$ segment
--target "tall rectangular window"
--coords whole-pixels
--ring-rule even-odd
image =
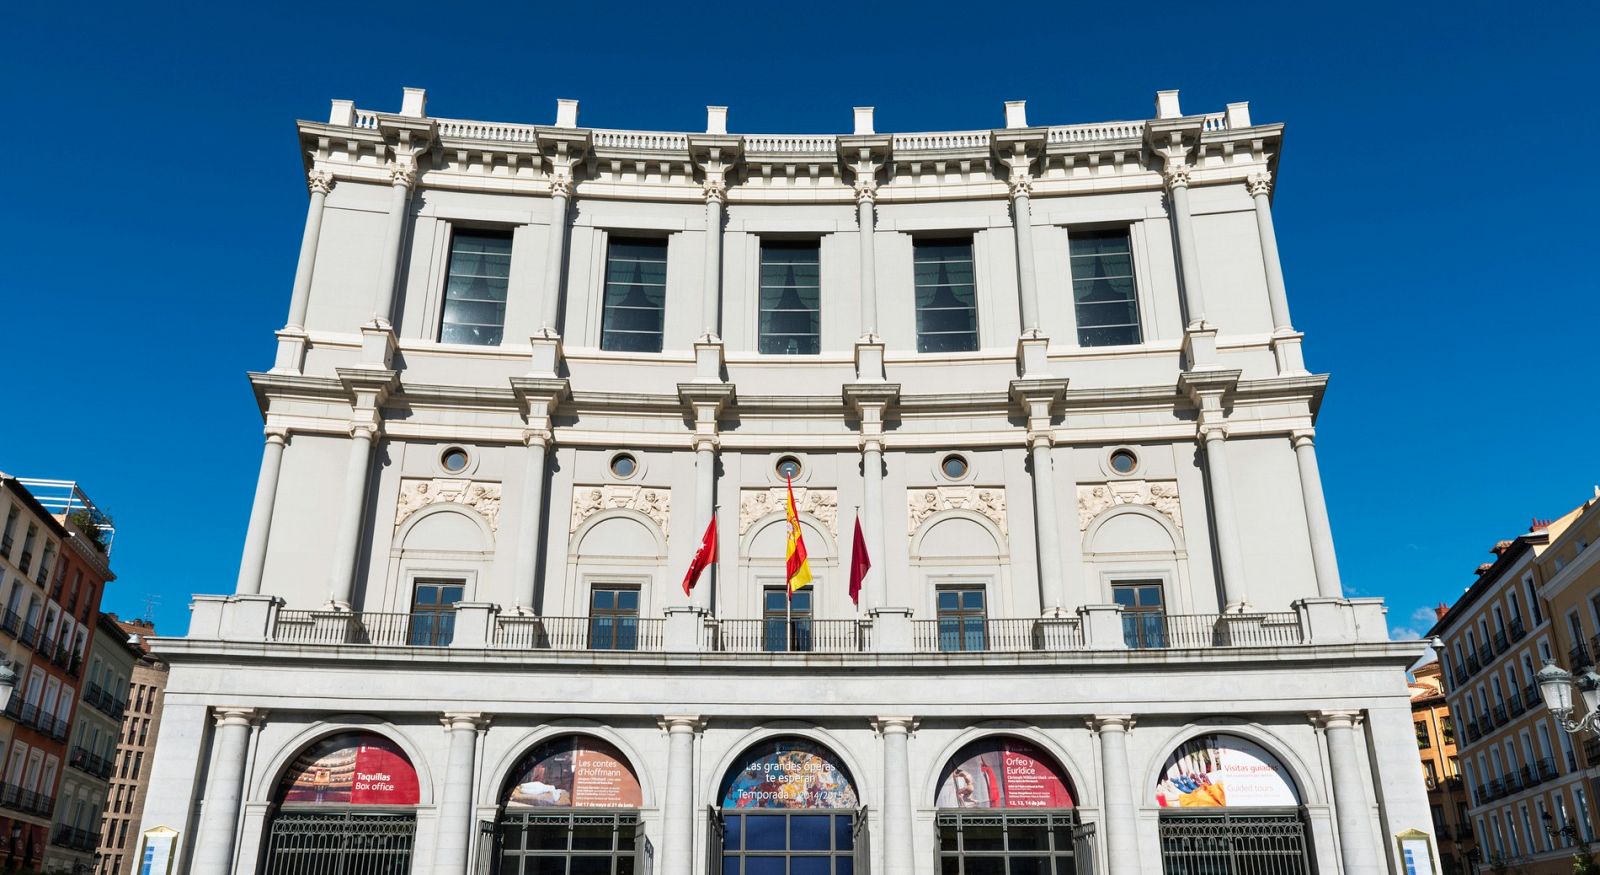
[[[1125,643],[1130,648],[1159,648],[1167,646],[1164,600],[1162,586],[1159,581],[1136,581],[1112,584],[1113,600],[1123,608],[1122,618]]]
[[[448,579],[418,579],[415,585],[415,593],[410,615],[409,644],[416,646],[446,646],[452,642],[455,617],[455,605],[463,598],[465,581]]]
[[[635,239],[611,238],[607,250],[606,280],[600,345],[603,350],[630,352],[660,352],[663,347],[663,328],[667,265],[667,241],[663,239]]]
[[[1069,232],[1071,269],[1079,346],[1131,345],[1141,343],[1141,335],[1129,235],[1126,229]]]
[[[918,351],[935,353],[978,350],[972,240],[965,239],[920,239],[913,242],[915,297]]]
[[[820,241],[762,240],[760,247],[760,284],[758,314],[758,352],[765,354],[816,354],[820,352]]]
[[[812,648],[812,593],[810,589],[802,589],[790,595],[786,585],[764,587],[763,592],[763,603],[762,650],[770,652],[809,652]]]
[[[983,587],[962,586],[938,587],[936,595],[938,641],[939,651],[983,651],[987,649],[985,591]]]
[[[636,650],[638,645],[640,591],[638,587],[630,586],[595,585],[591,591],[590,622],[590,648],[602,650]]]
[[[480,345],[499,345],[502,340],[511,255],[512,238],[510,232],[458,229],[453,232],[440,337],[441,342]]]

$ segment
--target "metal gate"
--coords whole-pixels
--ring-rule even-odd
[[[1072,837],[1074,846],[1073,857],[1074,868],[1076,875],[1094,875],[1096,868],[1095,864],[1096,856],[1096,827],[1094,823],[1080,824],[1072,828]]]
[[[1162,814],[1159,825],[1163,870],[1166,875],[1310,875],[1311,867],[1304,819],[1300,812],[1258,812],[1247,813]]]
[[[289,811],[276,813],[269,828],[263,868],[264,875],[406,875],[410,872],[416,818],[411,814],[340,811],[301,812]]]

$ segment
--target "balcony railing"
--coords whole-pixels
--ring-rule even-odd
[[[1498,727],[1506,725],[1509,721],[1509,716],[1506,707],[1502,705],[1498,705],[1494,707],[1492,712],[1494,725]]]
[[[22,618],[14,611],[10,610],[6,610],[0,620],[0,630],[10,635],[14,638],[20,637],[21,631],[23,625]]]
[[[507,615],[498,618],[491,641],[493,647],[500,649],[568,651],[601,650],[658,651],[662,649],[664,620],[615,615],[592,617],[551,617]]]
[[[35,791],[24,789],[20,785],[6,783],[0,785],[0,806],[25,813],[45,817],[49,817],[53,806],[53,798]]]
[[[109,759],[95,754],[80,746],[73,746],[68,763],[73,767],[103,780],[110,778],[115,764]]]
[[[52,844],[80,851],[89,852],[95,851],[98,846],[98,834],[62,823],[56,825],[51,835]]]
[[[1465,655],[1464,662],[1465,662],[1469,677],[1480,671],[1482,667],[1476,654],[1470,652]]]
[[[119,699],[110,692],[96,684],[92,683],[85,686],[83,697],[84,701],[119,722],[123,717],[128,703],[126,698]]]
[[[1463,720],[1462,723],[1468,743],[1476,742],[1481,736],[1476,723],[1470,720]]]
[[[1553,758],[1546,757],[1539,760],[1536,764],[1538,776],[1541,782],[1552,780],[1558,777],[1558,772]]]
[[[1485,642],[1479,645],[1476,654],[1481,665],[1486,667],[1492,663],[1495,653],[1489,642]]]
[[[1582,748],[1585,760],[1589,767],[1600,767],[1600,736],[1592,736],[1585,739],[1582,744]]]
[[[1520,693],[1516,691],[1512,691],[1507,701],[1507,713],[1513,717],[1521,714],[1525,711],[1524,701]]]
[[[788,652],[843,653],[865,652],[870,650],[870,623],[856,620],[817,620],[805,618],[771,618],[759,620],[718,620],[708,624],[712,651],[731,653],[775,653]]]
[[[493,605],[471,605],[454,611],[397,613],[320,610],[277,610],[271,614],[267,640],[282,644],[402,647],[455,647],[533,651],[601,651],[764,653],[860,653],[883,647],[900,652],[942,653],[965,652],[1018,653],[1120,649],[1141,650],[1170,649],[1273,648],[1314,643],[1313,618],[1301,612],[1170,615],[1092,607],[1077,615],[1046,618],[990,618],[961,615],[919,620],[898,613],[874,619],[732,618],[679,615],[663,619],[601,613],[588,617],[557,617],[499,612]],[[85,690],[85,700],[101,706],[92,690]],[[1090,630],[1100,637],[1090,642]]]
[[[1078,618],[1046,619],[994,619],[966,616],[951,616],[939,619],[913,621],[913,650],[924,653],[1056,651],[1079,649],[1083,646],[1082,630]]]
[[[1509,634],[1510,640],[1514,642],[1519,641],[1525,637],[1527,631],[1523,621],[1520,617],[1512,620],[1509,626]]]
[[[1509,647],[1509,640],[1505,632],[1501,631],[1496,633],[1492,640],[1493,648],[1496,655],[1504,653]]]
[[[1569,665],[1574,670],[1592,666],[1594,662],[1588,648],[1584,642],[1580,641],[1569,652]]]

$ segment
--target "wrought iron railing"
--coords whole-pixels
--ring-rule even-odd
[[[73,767],[101,779],[108,779],[113,771],[113,763],[110,759],[95,754],[80,746],[73,746],[68,763]]]
[[[1163,871],[1167,873],[1250,873],[1254,875],[1306,875],[1311,871],[1307,833],[1303,816],[1297,813],[1237,812],[1218,811],[1201,814],[1163,814],[1158,822]]]
[[[449,645],[453,637],[455,614],[448,612],[427,612],[405,613],[286,610],[279,612],[274,637],[277,641],[288,643],[327,644],[349,644],[432,647]]]
[[[92,852],[98,847],[97,835],[89,831],[63,823],[58,823],[51,834],[51,842],[59,846],[81,851]]]
[[[1589,767],[1600,767],[1600,736],[1592,736],[1583,740],[1582,747],[1585,760]]]
[[[14,610],[6,610],[2,618],[0,618],[0,631],[3,631],[15,638],[20,636],[21,631],[23,624],[22,619]]]
[[[663,644],[664,620],[616,615],[588,617],[557,617],[526,615],[505,615],[497,618],[491,646],[498,649],[570,651],[596,650],[660,651]]]
[[[87,703],[116,720],[120,721],[125,713],[127,705],[127,699],[117,697],[97,684],[91,683],[84,688],[83,700]]]
[[[1592,666],[1593,660],[1589,650],[1585,643],[1580,640],[1569,652],[1569,665],[1574,670]]]
[[[843,653],[864,652],[870,649],[870,622],[853,619],[831,620],[774,617],[756,620],[722,619],[711,625],[711,649],[718,652],[735,653],[779,653],[783,652],[816,653]]]
[[[1515,642],[1520,640],[1525,637],[1527,631],[1523,620],[1519,617],[1512,620],[1509,625],[1508,632],[1511,641]]]
[[[415,828],[415,815],[408,813],[369,813],[356,811],[302,812],[278,812],[269,826],[261,871],[267,875],[367,875],[410,871]]]
[[[1014,619],[986,619],[974,617],[953,616],[940,619],[913,621],[913,647],[919,653],[1060,651],[1082,649],[1084,645],[1080,621],[1076,618]]]

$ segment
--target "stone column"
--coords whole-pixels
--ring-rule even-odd
[[[310,202],[294,282],[286,328],[300,330],[304,328],[317,251],[320,238],[320,230],[326,197],[335,181],[333,175],[325,171],[312,171],[307,178],[310,192]]]
[[[1282,269],[1276,239],[1269,197],[1273,178],[1268,172],[1250,175],[1247,182],[1249,192],[1253,199],[1270,306],[1275,331],[1293,331],[1289,311]]]
[[[914,719],[907,717],[879,717],[874,724],[883,740],[884,808],[883,815],[884,867],[886,875],[912,875],[914,870],[913,814],[909,784],[910,776],[908,741],[909,734],[915,727]]]
[[[199,827],[196,833],[190,871],[194,875],[231,875],[243,789],[244,774],[253,726],[261,715],[257,710],[243,708],[219,708],[214,712],[215,727],[212,755]]]
[[[1376,875],[1380,872],[1379,857],[1372,834],[1370,811],[1364,786],[1364,780],[1357,752],[1359,711],[1329,711],[1319,716],[1327,742],[1344,875]]]
[[[472,803],[477,740],[480,729],[486,724],[483,715],[475,713],[445,713],[441,721],[449,737],[446,772],[437,821],[434,872],[438,875],[466,875],[468,870],[469,848],[472,832]]]
[[[1309,430],[1295,431],[1291,437],[1295,452],[1314,567],[1320,596],[1330,598],[1342,598],[1343,594],[1332,534],[1314,444],[1314,432]]]
[[[860,238],[860,256],[861,334],[864,339],[875,339],[878,334],[878,322],[875,275],[875,201],[877,184],[874,178],[860,178],[860,172],[854,188],[858,204],[858,223]]]
[[[569,173],[557,169],[550,177],[551,202],[543,290],[543,302],[540,333],[547,337],[559,334],[558,326],[561,298],[562,278],[568,238],[568,205],[572,190],[572,178]]]
[[[1210,490],[1212,519],[1221,570],[1226,611],[1241,610],[1247,605],[1247,590],[1229,470],[1226,442],[1226,427],[1222,425],[1202,426],[1201,433],[1206,459],[1207,481]]]
[[[1063,577],[1060,543],[1061,533],[1057,519],[1052,454],[1053,443],[1048,434],[1034,434],[1029,437],[1030,452],[1033,469],[1033,497],[1038,543],[1040,574],[1041,613],[1045,616],[1059,616],[1064,606]]]
[[[1183,291],[1188,327],[1192,329],[1205,327],[1205,307],[1188,194],[1191,168],[1184,164],[1169,165],[1165,173],[1165,181],[1168,189],[1170,210],[1179,252],[1180,277]]]
[[[538,562],[542,540],[543,492],[550,437],[549,431],[542,428],[528,428],[524,433],[527,448],[521,500],[519,508],[514,574],[516,585],[515,597],[517,610],[523,613],[537,613],[536,596]]]
[[[407,219],[411,191],[416,179],[417,166],[407,160],[390,164],[391,196],[385,233],[383,253],[378,267],[376,292],[372,324],[380,328],[391,328],[393,300]]]
[[[364,513],[371,455],[377,436],[375,427],[367,423],[360,423],[351,426],[352,439],[341,503],[341,515],[332,557],[329,594],[330,606],[346,610],[350,608]]]
[[[706,236],[704,257],[701,314],[703,329],[700,336],[704,341],[716,341],[720,336],[720,317],[723,229],[727,186],[722,178],[709,178],[703,184],[705,203]]]
[[[863,581],[863,592],[868,610],[888,605],[886,569],[887,562],[882,523],[884,515],[882,482],[883,450],[882,439],[875,437],[862,439],[863,493],[862,526],[869,559],[871,564]],[[848,536],[853,543],[853,531]]]
[[[262,462],[250,515],[235,593],[252,595],[260,593],[266,553],[282,458],[288,434],[286,429],[272,428],[267,430]]]
[[[1031,179],[1026,173],[1014,172],[1008,184],[1012,202],[1018,277],[1019,299],[1023,338],[1040,336],[1040,323],[1031,227],[1031,211],[1030,207]]]
[[[1125,734],[1132,728],[1133,718],[1128,715],[1101,715],[1088,720],[1090,728],[1097,733],[1100,745],[1103,786],[1103,813],[1109,875],[1137,875],[1141,872],[1133,790],[1129,769]]]
[[[661,875],[694,875],[695,771],[695,736],[704,725],[698,715],[666,715],[660,725],[668,734],[668,753],[665,803],[663,807],[663,823]]]

